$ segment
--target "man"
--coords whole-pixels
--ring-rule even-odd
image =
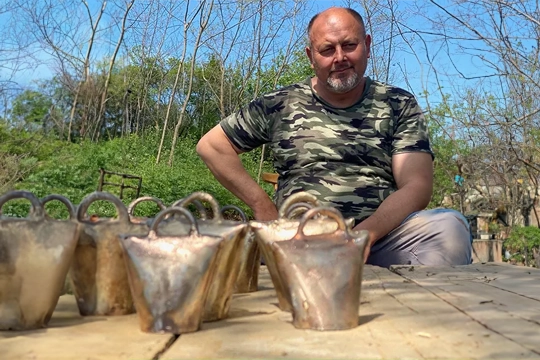
[[[279,176],[276,198],[277,205],[294,192],[307,191],[318,197],[322,204],[336,207],[346,217],[354,217],[357,222],[354,230],[368,230],[370,251],[367,263],[387,267],[393,264],[416,264],[435,265],[468,264],[471,260],[471,239],[468,224],[462,215],[452,210],[422,211],[430,201],[433,184],[433,157],[423,115],[414,97],[404,90],[380,83],[364,76],[370,54],[371,37],[366,35],[362,17],[352,9],[333,7],[313,17],[308,26],[309,47],[305,48],[316,76],[259,98],[240,111],[224,119],[201,139],[197,146],[197,152],[219,181],[252,209],[256,218],[262,221],[277,219],[277,209],[273,202],[243,168],[238,155],[268,142],[274,153],[274,163]]]

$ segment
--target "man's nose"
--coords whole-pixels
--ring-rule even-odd
[[[346,60],[346,56],[344,51],[343,50],[341,46],[337,46],[336,48],[335,55],[335,62],[341,62]]]

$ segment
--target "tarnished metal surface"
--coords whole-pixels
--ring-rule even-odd
[[[45,213],[45,217],[50,218],[46,210],[45,205],[49,202],[54,201],[58,201],[64,204],[68,210],[69,218],[74,222],[78,224],[76,216],[76,207],[65,197],[57,194],[53,194],[44,197],[41,199],[41,203],[44,209]],[[67,293],[71,293],[70,277],[68,272],[63,285],[60,295],[63,295]],[[79,236],[79,233],[77,233],[77,240]],[[77,229],[80,230],[80,225]]]
[[[22,198],[29,200],[32,206],[27,218],[20,219],[1,217],[0,222],[0,330],[25,330],[45,327],[49,320],[58,301],[75,248],[77,240],[78,225],[74,218],[73,205],[65,198],[58,195],[51,196],[45,201],[58,200],[66,204],[71,218],[67,220],[56,220],[45,216],[43,206],[37,198],[31,193],[23,191],[13,191],[0,197],[0,211],[5,202],[13,199]]]
[[[284,217],[290,219],[297,219],[301,218],[306,211],[316,206],[310,203],[306,202],[299,202],[291,205],[290,205],[285,214]]]
[[[196,221],[188,210],[178,207],[172,207],[161,212],[156,216],[148,236],[121,236],[120,241],[126,254],[126,263],[142,332],[165,332],[178,334],[196,331],[200,328],[205,302],[216,264],[216,256],[222,240],[220,237],[199,234]],[[173,235],[164,235],[158,226],[162,219],[171,214],[178,214],[188,219],[190,225],[186,228],[183,223],[176,229],[181,231]],[[177,222],[176,218],[169,220],[169,224]],[[169,227],[170,233],[173,227]]]
[[[149,228],[145,223],[136,224],[130,222],[129,215],[125,206],[117,197],[111,194],[102,192],[94,192],[83,199],[78,209],[77,216],[82,228],[70,271],[71,284],[81,315],[120,315],[133,313],[135,309],[133,303],[124,261],[124,255],[118,239],[120,234],[148,235]],[[110,201],[117,208],[118,219],[88,219],[84,217],[91,203],[99,200]]]
[[[247,223],[239,223],[235,221],[227,221],[223,219],[217,201],[209,194],[201,192],[195,192],[176,204],[181,207],[186,207],[191,203],[198,200],[210,204],[214,218],[205,220],[198,220],[199,231],[203,235],[215,236],[223,239],[219,250],[217,254],[215,274],[212,279],[204,309],[203,321],[214,321],[226,318],[228,314],[231,300],[240,269],[242,251],[242,247],[245,242],[249,231],[249,227]],[[181,226],[182,222],[167,222],[160,231],[164,234],[170,234],[171,228]]]
[[[248,234],[242,242],[242,246],[240,260],[240,267],[234,290],[235,293],[248,293],[257,291],[258,287],[258,278],[260,266],[260,250],[253,234],[250,230]],[[231,210],[238,214],[242,222],[247,224],[247,218],[244,212],[236,206],[232,205],[226,205],[221,208],[222,215]]]
[[[320,206],[318,200],[311,194],[304,192],[299,192],[288,197],[283,203],[279,210],[279,214],[280,218],[274,221],[267,222],[251,221],[250,225],[263,256],[275,288],[280,309],[286,311],[292,311],[291,300],[288,293],[284,287],[279,272],[277,271],[276,262],[272,248],[272,243],[282,241],[290,240],[297,234],[300,220],[296,219],[290,219],[286,217],[294,207],[294,204],[301,204],[299,207],[305,208],[315,206]],[[320,218],[316,219],[311,219],[305,223],[303,232],[307,235],[314,235],[324,233],[331,233],[337,230],[339,224],[332,219]],[[345,222],[347,227],[351,227],[354,223],[354,219],[347,219]]]
[[[293,325],[298,328],[320,330],[338,330],[349,329],[357,326],[363,266],[363,256],[367,241],[368,235],[367,231],[355,232],[348,229],[339,211],[332,208],[317,207],[307,211],[302,218],[296,235],[290,240],[271,243],[276,263],[276,267],[292,305]],[[331,233],[322,232],[316,235],[305,235],[304,230],[308,220],[319,214],[330,217],[337,223],[338,229]]]
[[[279,210],[278,215],[279,218],[290,218],[290,214],[291,208],[296,204],[302,204],[302,206],[307,206],[310,208],[320,206],[320,204],[316,197],[306,192],[299,192],[290,196],[284,200]]]
[[[235,293],[246,293],[258,291],[258,279],[261,262],[261,251],[253,233],[249,230],[248,234],[242,244],[240,263],[240,267],[234,290]]]
[[[150,225],[153,220],[152,218],[144,217],[138,217],[134,215],[134,211],[137,205],[143,202],[151,202],[155,203],[158,207],[160,212],[161,211],[167,208],[160,199],[154,197],[148,196],[144,196],[134,200],[128,205],[127,209],[130,219],[131,223],[146,224]]]

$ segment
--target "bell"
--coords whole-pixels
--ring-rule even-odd
[[[82,228],[70,271],[71,284],[79,310],[80,314],[84,316],[95,315],[123,315],[135,312],[124,261],[124,255],[118,239],[120,234],[148,234],[149,226],[144,223],[133,223],[124,204],[115,196],[109,193],[101,192],[94,192],[83,199],[78,207],[77,218]],[[87,210],[92,203],[99,200],[110,201],[117,209],[118,219],[102,219],[95,217],[85,218]]]
[[[201,234],[223,238],[221,246],[217,254],[215,274],[211,282],[204,309],[203,321],[214,321],[226,318],[228,314],[233,293],[240,269],[243,245],[246,241],[249,231],[249,227],[247,223],[241,223],[234,221],[224,220],[218,204],[214,197],[207,193],[201,192],[195,192],[177,203],[177,206],[184,207],[197,201],[202,202],[206,202],[211,205],[213,218],[204,220],[200,218],[197,223]],[[163,226],[163,234],[169,234],[171,230],[168,224]],[[183,222],[173,222],[174,226],[180,226]]]
[[[362,231],[358,232],[349,230],[339,211],[332,208],[317,207],[307,211],[302,218],[296,234],[291,240],[272,242],[272,249],[276,267],[288,296],[291,301],[294,327],[302,329],[325,330],[341,330],[353,328],[358,325],[358,316],[363,266],[364,253],[368,239],[368,231]],[[323,231],[315,235],[306,235],[304,231],[306,224],[316,215],[324,215],[335,220],[338,226],[336,230],[332,232]]]
[[[276,242],[289,240],[294,237],[298,230],[300,222],[297,218],[301,208],[307,209],[320,205],[316,197],[306,192],[300,192],[292,195],[284,201],[279,210],[279,217],[276,221],[265,222],[251,221],[250,225],[263,256],[277,295],[279,308],[284,311],[292,311],[291,301],[285,289],[276,266],[276,262],[272,248],[272,243]],[[311,219],[304,225],[305,233],[309,235],[332,232],[337,229],[337,222],[332,220],[331,219]],[[346,219],[346,225],[351,228],[354,223],[354,219]],[[286,216],[295,216],[291,219]]]
[[[260,261],[260,251],[253,233],[250,231],[243,241],[240,260],[240,267],[234,290],[235,293],[246,293],[258,291],[258,276],[261,262]],[[227,205],[222,207],[221,212],[223,216],[227,211],[232,210],[238,214],[242,223],[247,223],[247,218],[244,212],[236,206],[232,205]]]
[[[201,325],[205,303],[212,278],[215,272],[216,256],[223,238],[215,236],[200,235],[196,221],[188,210],[180,207],[171,207],[159,213],[154,220],[148,236],[122,235],[120,241],[123,247],[132,292],[139,319],[141,330],[145,332],[164,332],[178,334],[197,331]],[[178,228],[181,232],[171,235],[172,227],[168,227],[169,236],[161,234],[162,230],[158,226],[162,219],[173,214],[181,215],[188,220],[187,230],[183,223]],[[168,222],[176,222],[178,218],[170,218]]]
[[[59,195],[52,195],[44,199],[43,205],[32,193],[24,191],[13,191],[0,196],[0,210],[7,201],[14,199],[23,198],[29,200],[31,204],[31,210],[26,218],[0,218],[0,330],[27,330],[45,327],[50,319],[55,308],[62,290],[77,241],[79,227],[75,219],[74,207],[66,198]],[[52,200],[59,200],[67,206],[70,216],[70,220],[56,220],[45,216],[44,203]]]

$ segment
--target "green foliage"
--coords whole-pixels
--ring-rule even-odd
[[[298,82],[302,81],[314,75],[314,73],[308,58],[302,45],[292,53],[291,59],[287,61],[282,74],[278,82],[278,87],[282,87]],[[272,70],[275,71],[277,67],[273,66]],[[285,61],[285,58],[280,60]],[[278,61],[280,58],[278,55]]]
[[[40,127],[48,115],[52,102],[46,95],[40,92],[32,90],[26,90],[16,97],[13,102],[11,111],[12,119],[11,118],[13,124],[22,126],[27,129],[35,129]]]
[[[504,241],[504,246],[511,255],[511,259],[515,260],[526,265],[533,264],[535,256],[539,256],[540,248],[540,229],[536,227],[529,226],[525,227],[514,227],[511,231],[508,239]]]
[[[269,64],[268,66],[258,73],[254,80],[248,83],[248,92],[258,96],[295,83],[301,82],[314,75],[312,68],[303,46],[299,46],[287,56],[283,52],[278,54]],[[260,85],[258,94],[254,94],[253,90],[257,81]]]
[[[445,131],[445,127],[439,119],[444,117],[445,108],[440,107],[433,109],[431,113],[426,116],[429,130],[432,148],[435,154],[434,167],[434,189],[430,205],[430,207],[438,207],[442,205],[445,196],[454,193],[459,192],[460,188],[454,183],[455,177],[458,173],[456,162],[457,155],[459,150],[458,142],[451,139]]]
[[[55,154],[59,148],[63,146],[62,142],[39,132],[24,130],[26,129],[9,127],[4,123],[0,122],[0,192],[5,192],[13,188],[15,182],[19,181],[36,168],[40,162]]]
[[[219,184],[195,152],[196,141],[189,138],[179,141],[176,149],[175,164],[171,168],[164,163],[155,164],[155,148],[159,138],[157,134],[151,134],[143,138],[135,135],[96,143],[85,141],[79,144],[66,143],[54,152],[47,152],[48,158],[41,160],[33,171],[17,184],[17,189],[30,191],[40,198],[50,194],[59,194],[65,196],[74,204],[78,204],[87,195],[97,190],[100,176],[99,169],[139,176],[143,178],[140,196],[151,196],[161,199],[167,206],[196,191],[205,191],[215,196],[220,205],[232,204],[242,207],[250,216],[250,211],[245,205]],[[3,208],[4,213],[13,216],[26,216],[29,206],[27,201],[10,201]],[[89,208],[88,213],[100,216],[114,216],[115,210],[113,206],[105,202],[96,202]],[[255,152],[241,155],[244,165],[253,178],[257,175],[259,163]],[[57,201],[52,201],[46,207],[49,215],[56,218],[67,218],[68,215],[64,205]],[[136,215],[149,216],[158,212],[155,205],[144,203],[137,207]],[[136,197],[135,190],[125,189],[123,202],[127,205]],[[119,187],[107,186],[103,190],[119,196]],[[274,191],[269,184],[263,184],[269,195]],[[272,171],[271,165],[266,161],[264,171]],[[121,179],[112,177],[106,181],[118,183]],[[48,149],[53,145],[46,145],[42,149]],[[49,139],[45,143],[56,143]],[[137,185],[135,180],[129,185]]]

